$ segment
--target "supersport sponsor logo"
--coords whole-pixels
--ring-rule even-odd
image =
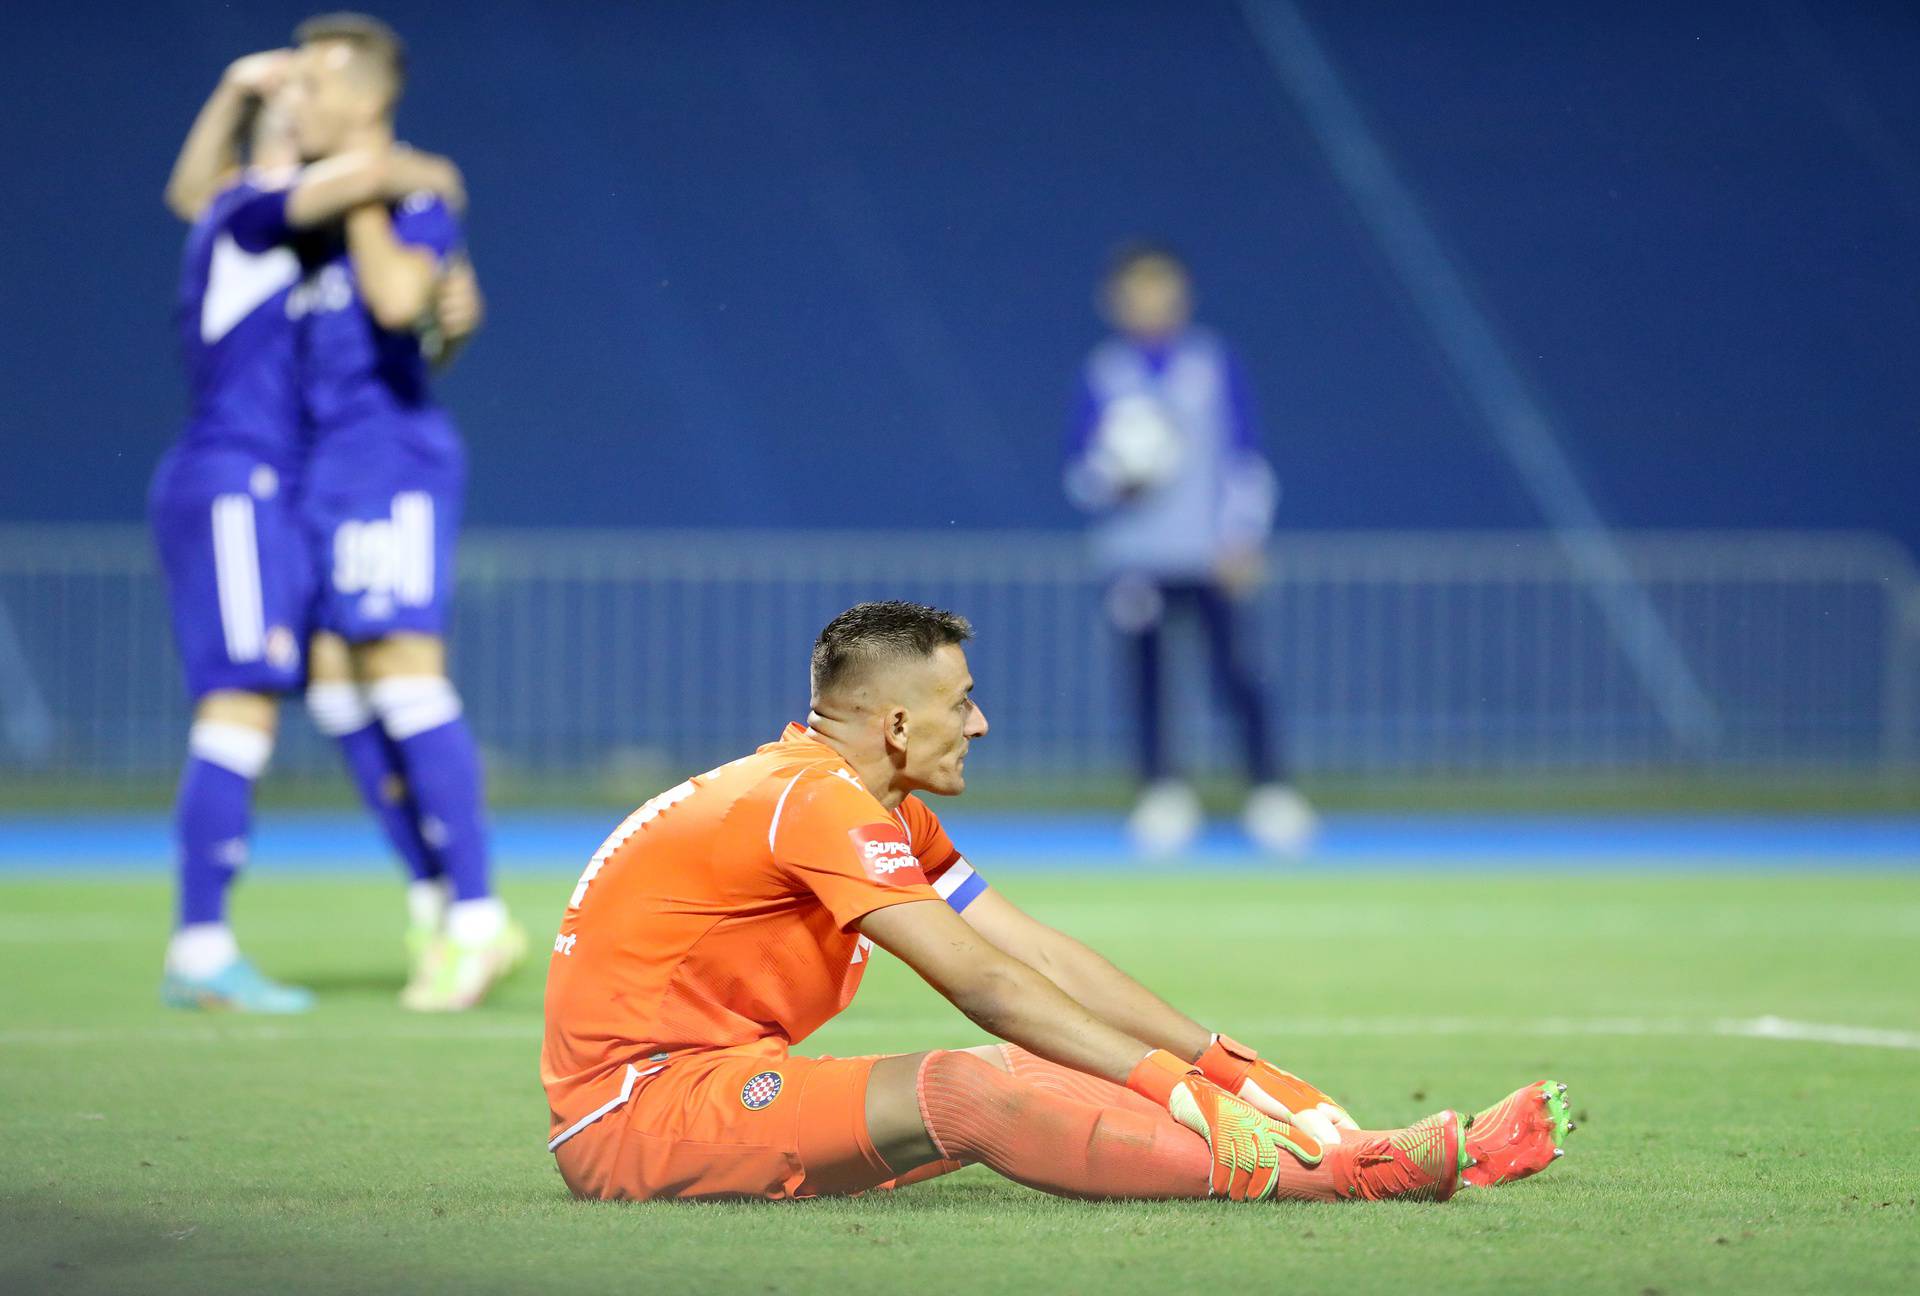
[[[850,830],[849,836],[868,876],[875,881],[904,885],[925,885],[925,879],[919,863],[906,836],[897,826],[889,824],[873,824]]]
[[[907,844],[881,841],[869,841],[862,844],[864,859],[871,870],[881,875],[886,875],[905,867],[918,867],[918,863]]]

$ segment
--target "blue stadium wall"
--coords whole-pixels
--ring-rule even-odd
[[[416,70],[402,133],[463,163],[472,189],[471,243],[493,305],[489,330],[445,389],[474,446],[471,520],[491,524],[1070,526],[1057,486],[1058,439],[1074,364],[1096,334],[1090,287],[1108,245],[1131,230],[1154,231],[1190,252],[1207,315],[1246,353],[1287,490],[1284,523],[1299,527],[1530,525],[1539,521],[1511,469],[1473,416],[1232,4],[435,4],[398,0],[378,6],[412,42]],[[1920,14],[1895,3],[1715,5],[1309,4],[1304,8],[1523,369],[1550,406],[1608,519],[1625,526],[1863,526],[1920,541],[1920,356]],[[161,3],[5,5],[0,106],[9,125],[0,360],[0,519],[137,518],[146,476],[181,412],[167,315],[180,233],[158,203],[169,159],[197,104],[231,55],[282,41],[303,6]]]

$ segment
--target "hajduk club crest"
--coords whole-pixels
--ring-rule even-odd
[[[773,1071],[763,1071],[751,1077],[743,1086],[740,1097],[743,1106],[750,1110],[757,1111],[768,1107],[780,1093],[783,1083],[780,1073]]]

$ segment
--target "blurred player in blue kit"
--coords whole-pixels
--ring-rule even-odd
[[[394,144],[390,118],[403,76],[399,41],[373,19],[337,14],[302,25],[299,49],[251,56],[234,64],[194,124],[168,187],[168,205],[190,222],[177,315],[193,396],[188,428],[157,470],[148,503],[195,711],[177,807],[181,905],[166,961],[163,998],[179,1006],[294,1013],[312,1006],[308,992],[267,980],[242,956],[226,919],[226,890],[246,858],[252,790],[274,743],[277,696],[307,683],[309,708],[320,728],[338,740],[358,787],[410,869],[408,944],[412,965],[403,1003],[422,1010],[469,1008],[518,960],[524,939],[490,889],[477,755],[445,671],[441,640],[463,468],[458,439],[426,390],[423,335],[449,350],[479,322],[478,289],[457,248],[458,173],[447,162]],[[247,132],[251,166],[236,173],[233,147]]]
[[[1309,804],[1290,784],[1273,730],[1274,711],[1246,652],[1241,602],[1261,582],[1277,496],[1276,476],[1261,452],[1244,374],[1221,337],[1193,322],[1189,273],[1177,255],[1161,245],[1138,243],[1121,248],[1106,276],[1104,308],[1116,334],[1098,345],[1086,361],[1068,442],[1066,486],[1073,503],[1097,516],[1091,532],[1095,560],[1108,584],[1107,610],[1132,669],[1142,791],[1128,825],[1139,848],[1156,853],[1176,851],[1193,840],[1203,822],[1198,796],[1173,767],[1164,725],[1164,629],[1174,617],[1193,617],[1203,630],[1215,688],[1240,727],[1245,771],[1251,786],[1242,819],[1249,836],[1266,849],[1293,854],[1308,845],[1317,822]]]
[[[308,276],[289,307],[303,320],[304,401],[314,437],[302,494],[303,521],[318,543],[322,567],[317,623],[348,644],[352,674],[394,746],[425,837],[444,867],[450,898],[445,919],[402,997],[408,1007],[447,1011],[472,1006],[524,956],[525,938],[491,888],[479,754],[446,668],[445,633],[466,475],[465,452],[452,420],[431,396],[422,328],[430,338],[435,286],[461,253],[460,226],[443,196],[419,190],[397,204],[367,203],[354,208],[304,256]],[[395,34],[373,19],[347,14],[319,17],[300,26],[294,122],[301,155],[309,164],[393,149],[393,113],[405,80],[404,52]]]

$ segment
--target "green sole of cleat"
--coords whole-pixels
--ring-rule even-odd
[[[1553,1123],[1553,1138],[1556,1149],[1563,1148],[1567,1137],[1575,1128],[1566,1099],[1567,1086],[1563,1083],[1543,1082],[1541,1087],[1548,1113]]]

